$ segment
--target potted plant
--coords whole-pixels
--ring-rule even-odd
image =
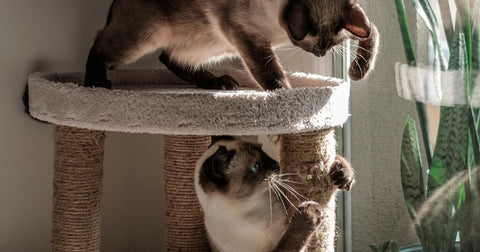
[[[479,128],[480,118],[480,79],[478,73],[480,66],[480,1],[471,0],[439,1],[440,14],[436,14],[428,0],[412,0],[417,14],[427,27],[432,50],[432,63],[422,65],[417,62],[414,48],[412,44],[403,0],[395,0],[407,60],[407,64],[396,64],[397,88],[399,95],[405,98],[415,100],[418,117],[418,126],[422,135],[417,134],[417,122],[412,118],[407,118],[403,135],[401,157],[401,180],[406,205],[422,247],[403,248],[404,251],[440,251],[480,251],[480,215],[479,178],[480,150]],[[440,121],[435,145],[432,152],[425,106],[426,102],[440,106]],[[443,32],[446,39],[441,40]],[[422,138],[422,149],[419,143]]]

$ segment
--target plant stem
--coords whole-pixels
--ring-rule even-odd
[[[449,2],[449,1],[439,1],[440,10],[443,24],[445,33],[446,35],[448,46],[449,47],[451,52],[451,48],[453,41],[454,36],[452,18]]]
[[[414,5],[417,10],[417,12],[424,21],[429,31],[432,41],[435,55],[434,60],[434,66],[436,70],[439,63],[440,71],[446,71],[447,66],[445,58],[443,54],[442,50],[438,36],[439,32],[438,31],[438,21],[431,6],[429,1],[425,0],[412,0]]]
[[[462,0],[464,1],[457,0],[456,2],[459,9],[459,13],[463,16],[463,28],[465,37],[466,47],[466,59],[467,63],[466,72],[466,84],[468,108],[469,110],[468,116],[470,133],[472,138],[472,143],[473,147],[475,164],[480,164],[480,146],[478,133],[477,131],[478,127],[474,112],[471,104],[472,80],[472,30],[470,17],[471,17],[470,9],[470,5],[468,0]]]
[[[407,61],[410,66],[416,66],[416,60],[415,53],[409,31],[408,22],[404,2],[403,0],[395,0],[396,7],[403,41],[405,53]],[[428,130],[428,123],[426,113],[426,106],[421,102],[416,101],[416,109],[418,116],[420,128],[421,129],[423,142],[427,160],[428,167],[431,167],[432,161],[432,151],[430,142],[430,138]]]
[[[476,123],[474,112],[471,106],[469,109],[468,118],[470,122],[469,125],[470,133],[472,137],[472,141],[473,149],[474,153],[475,165],[478,165],[480,162],[480,145],[478,139],[478,134],[476,129],[478,128],[477,124]]]
[[[432,151],[430,143],[430,138],[428,128],[428,123],[426,113],[427,115],[426,109],[426,105],[421,102],[416,101],[416,109],[418,116],[420,126],[422,134],[422,137],[424,145],[427,158],[427,161],[428,167],[431,167],[432,161]]]
[[[415,53],[411,39],[410,32],[409,34],[409,29],[404,2],[403,0],[395,0],[399,23],[403,41],[405,53],[407,60],[408,64],[411,66],[415,66],[416,64],[416,60]]]

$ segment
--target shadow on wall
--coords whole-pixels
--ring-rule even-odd
[[[0,246],[2,251],[50,251],[52,192],[53,154],[52,127],[48,124],[37,123],[25,115],[21,98],[29,73],[37,71],[83,71],[89,49],[93,42],[96,32],[104,26],[107,13],[111,1],[85,0],[81,1],[49,0],[40,1],[30,0],[4,0],[0,9],[0,75],[0,114],[2,118],[0,125],[0,204]],[[105,162],[104,191],[102,206],[103,221],[102,249],[108,251],[162,251],[163,237],[163,187],[162,160],[163,140],[162,136],[115,134],[107,133]],[[151,64],[154,68],[161,66],[154,56]],[[142,63],[147,67],[148,63]]]

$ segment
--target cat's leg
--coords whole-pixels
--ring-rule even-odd
[[[292,219],[285,233],[279,243],[277,247],[274,251],[277,252],[298,252],[302,250],[308,243],[308,241],[314,232],[317,226],[321,220],[321,208],[320,204],[312,201],[302,203],[299,207],[299,211]]]
[[[355,180],[354,178],[354,174],[353,170],[348,162],[342,157],[338,155],[337,155],[333,164],[331,165],[329,174],[332,181],[334,185],[336,185],[339,189],[348,191],[349,190],[350,190]]]
[[[129,20],[121,19],[106,25],[104,29],[98,32],[95,42],[90,51],[86,67],[85,80],[85,86],[92,86],[110,88],[112,83],[107,79],[107,70],[117,66],[133,62],[146,54],[164,46],[165,41],[162,37],[162,29],[153,30],[144,25],[140,24],[146,20]],[[155,36],[152,35],[155,31]]]
[[[230,75],[225,75],[218,77],[212,73],[206,70],[202,69],[191,70],[177,63],[171,59],[170,55],[166,52],[162,52],[159,58],[162,63],[172,72],[180,78],[189,83],[191,83],[201,88],[208,89],[215,89],[232,90],[238,88],[238,84]]]
[[[151,48],[148,31],[142,31],[141,28],[137,27],[134,24],[124,23],[106,25],[104,29],[98,32],[95,42],[90,51],[86,67],[85,80],[85,86],[94,86],[98,87],[111,88],[111,83],[107,78],[107,70],[119,65],[122,65],[134,61],[153,50]],[[144,49],[148,47],[150,50]]]
[[[379,40],[379,34],[377,29],[375,25],[371,22],[371,30],[370,37],[366,39],[360,40],[358,44],[357,55],[352,62],[348,71],[348,73],[351,79],[356,81],[364,78],[373,70],[376,58],[378,52]]]
[[[266,90],[272,90],[280,88],[291,88],[281,66],[270,45],[268,42],[260,41],[247,35],[238,32],[233,38],[233,42],[237,48],[244,63],[249,71],[258,83]]]
[[[111,81],[107,79],[107,67],[106,62],[102,54],[98,52],[97,43],[96,41],[90,50],[87,61],[85,73],[84,86],[91,87],[95,86],[100,87],[111,89]]]

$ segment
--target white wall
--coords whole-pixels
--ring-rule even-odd
[[[53,152],[52,135],[52,126],[32,121],[22,112],[23,106],[20,98],[29,73],[36,70],[53,71],[82,71],[88,51],[97,30],[104,25],[110,0],[0,0],[0,233],[0,251],[50,251]],[[354,251],[368,251],[368,244],[376,244],[389,239],[397,239],[402,244],[413,242],[415,237],[401,196],[399,166],[400,139],[405,116],[409,114],[414,115],[412,104],[397,97],[394,88],[394,62],[403,60],[397,24],[390,19],[395,16],[393,1],[365,1],[366,10],[379,27],[382,37],[382,47],[377,69],[370,79],[361,83],[353,83],[352,109],[353,131],[353,164],[357,169],[357,182],[353,192]],[[163,179],[161,171],[163,156],[163,140],[162,136],[107,133],[105,160],[104,193],[102,208],[102,251],[162,251],[163,237]],[[137,65],[144,67],[160,67],[153,55]],[[284,63],[297,66],[296,52],[287,52]]]
[[[29,73],[36,71],[83,71],[88,51],[93,41],[96,31],[104,25],[107,13],[111,0],[0,0],[0,117],[0,218],[0,251],[22,252],[27,251],[49,251],[51,236],[52,183],[53,163],[53,126],[31,120],[24,112],[21,97]],[[154,135],[137,135],[114,133],[107,133],[105,149],[104,180],[104,191],[102,203],[102,251],[163,251],[164,234],[163,229],[163,137]],[[286,70],[294,70],[299,67],[304,67],[300,50],[283,52]],[[161,67],[154,54],[134,65],[145,68]]]
[[[83,71],[85,60],[96,31],[104,25],[110,0],[0,0],[0,199],[0,251],[18,252],[31,251],[50,251],[53,158],[52,126],[33,121],[24,114],[21,96],[29,73],[36,70],[53,71]],[[163,237],[162,211],[163,199],[163,178],[161,173],[163,154],[163,140],[162,136],[108,133],[105,149],[104,195],[102,205],[102,251],[162,251]],[[160,67],[154,56],[138,65]]]
[[[367,245],[372,244],[378,245],[388,240],[397,240],[401,246],[415,243],[417,239],[403,200],[400,177],[400,151],[402,134],[407,115],[415,116],[414,104],[397,97],[395,85],[394,64],[399,61],[405,61],[394,1],[365,0],[362,4],[371,19],[377,26],[381,35],[381,46],[376,69],[367,81],[352,83],[352,101],[351,105],[352,117],[352,164],[356,169],[356,183],[353,188],[353,251],[371,251]]]

